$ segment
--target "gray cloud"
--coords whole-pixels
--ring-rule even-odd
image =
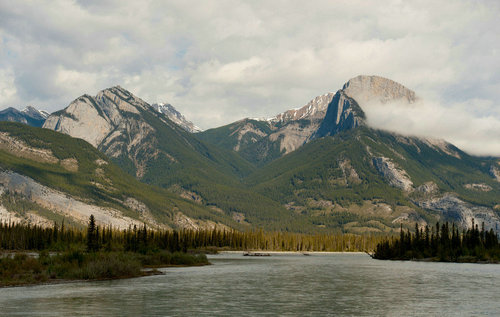
[[[339,89],[346,80],[359,74],[376,74],[398,81],[447,110],[449,120],[453,121],[451,115],[458,116],[467,104],[470,122],[488,118],[499,120],[500,63],[498,43],[500,6],[499,1],[389,1],[382,5],[377,1],[234,1],[37,1],[0,1],[0,107],[33,105],[52,111],[60,109],[83,93],[94,94],[101,89],[119,84],[149,102],[170,102],[203,129],[232,122],[246,116],[265,117],[304,104],[315,96]],[[492,154],[500,155],[495,144],[500,137],[494,129],[481,134],[471,130],[469,135],[477,135],[476,143],[490,149]],[[455,133],[448,131],[443,137],[455,140]],[[469,129],[475,129],[473,125],[464,125]]]

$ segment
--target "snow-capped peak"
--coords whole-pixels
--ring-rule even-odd
[[[279,114],[274,117],[266,119],[266,121],[273,122],[285,122],[302,119],[320,117],[322,118],[325,114],[327,109],[335,94],[333,93],[328,93],[323,95],[318,96],[313,99],[303,107],[290,110],[284,112]]]
[[[37,110],[37,109],[31,106],[27,106],[27,107],[20,111],[23,113],[33,118],[40,119],[47,119],[47,118],[49,115],[49,113],[45,111],[41,110]]]
[[[156,111],[164,114],[172,121],[187,131],[193,133],[204,131],[198,127],[188,120],[170,104],[166,103],[155,103],[151,105]]]

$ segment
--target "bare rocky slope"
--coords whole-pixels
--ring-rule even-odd
[[[56,222],[60,224],[64,220],[66,225],[85,226],[93,213],[98,224],[119,229],[124,229],[145,224],[155,229],[183,228],[190,229],[238,226],[230,217],[225,217],[218,212],[191,202],[165,190],[141,183],[125,173],[111,162],[107,157],[95,149],[87,142],[45,129],[34,128],[19,124],[2,122],[0,126],[0,222],[18,222],[49,226]]]

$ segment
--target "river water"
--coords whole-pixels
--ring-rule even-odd
[[[379,261],[362,254],[297,255],[274,255],[270,257],[245,257],[240,254],[224,254],[209,257],[213,266],[163,269],[165,275],[111,281],[85,282],[0,289],[0,315],[25,316],[250,316],[477,316],[500,316],[500,265]]]

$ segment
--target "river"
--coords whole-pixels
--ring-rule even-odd
[[[470,264],[379,261],[362,254],[294,255],[274,255],[270,257],[245,257],[240,254],[222,254],[208,257],[214,265],[199,267],[162,269],[165,275],[108,281],[86,282],[7,288],[0,289],[0,315],[5,316],[224,316],[463,316],[500,316],[500,266],[492,264]]]

